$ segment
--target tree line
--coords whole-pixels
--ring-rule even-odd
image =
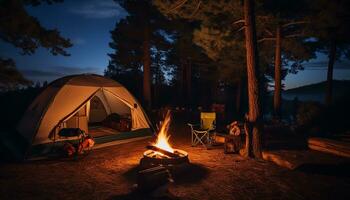
[[[329,0],[308,0],[286,1],[269,0],[217,1],[162,0],[148,1],[118,0],[117,2],[129,13],[127,17],[116,24],[116,28],[111,33],[113,41],[109,44],[114,51],[110,56],[110,62],[105,75],[117,78],[128,73],[138,73],[143,82],[143,97],[145,104],[148,108],[152,108],[152,89],[157,92],[159,82],[164,81],[166,76],[158,74],[165,71],[164,67],[173,73],[173,84],[186,91],[179,99],[186,97],[187,102],[191,101],[193,89],[192,82],[194,77],[200,80],[211,81],[212,86],[219,82],[226,84],[236,85],[246,81],[248,98],[247,127],[247,144],[244,154],[248,156],[261,157],[262,108],[263,96],[267,92],[267,88],[271,82],[274,89],[273,102],[274,115],[278,120],[281,115],[281,100],[282,80],[289,73],[296,73],[303,68],[302,63],[315,57],[316,52],[322,52],[328,55],[329,60],[327,76],[327,86],[325,103],[330,106],[332,97],[332,86],[334,62],[345,57],[349,57],[349,42],[347,37],[349,21],[349,3],[344,0],[333,1]],[[133,42],[139,44],[135,46],[129,45]],[[183,87],[184,82],[187,87]]]

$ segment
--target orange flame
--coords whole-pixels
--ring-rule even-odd
[[[169,152],[174,153],[174,149],[170,146],[169,141],[168,143],[170,137],[167,133],[168,131],[171,119],[170,115],[170,111],[168,110],[165,118],[163,122],[160,130],[157,137],[156,141],[154,145],[155,146],[161,149],[165,150]]]

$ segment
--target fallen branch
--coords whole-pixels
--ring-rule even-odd
[[[334,154],[339,156],[350,157],[350,146],[348,142],[344,142],[327,139],[321,138],[311,138],[309,139],[308,140],[308,147],[311,149],[325,152]]]
[[[283,28],[293,25],[295,25],[309,23],[308,21],[299,21],[295,22],[292,22],[282,25]]]
[[[265,41],[276,40],[276,38],[261,38],[263,39],[259,39],[258,42],[259,43]]]

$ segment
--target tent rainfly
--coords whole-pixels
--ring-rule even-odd
[[[26,111],[17,128],[18,132],[32,145],[43,144],[53,142],[52,138],[60,129],[67,126],[67,122],[74,117],[79,116],[78,128],[87,129],[87,123],[92,116],[89,116],[90,106],[91,99],[97,97],[102,103],[107,114],[115,113],[122,114],[127,114],[131,115],[131,129],[134,130],[151,128],[149,120],[141,106],[137,101],[124,86],[117,82],[108,78],[99,75],[87,74],[77,75],[67,76],[56,80],[49,84],[35,99]],[[83,110],[86,114],[82,116],[76,115]]]

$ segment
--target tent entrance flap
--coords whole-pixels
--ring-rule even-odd
[[[112,95],[105,90],[101,88],[101,89],[97,91],[83,104],[59,123],[55,131],[53,131],[57,134],[61,128],[79,128],[87,133],[94,132],[95,128],[94,130],[89,129],[89,125],[97,125],[101,126],[101,124],[110,114],[115,113],[121,116],[125,117],[132,118],[132,112],[126,101],[117,96]],[[119,131],[115,131],[116,133]]]
[[[77,108],[71,113],[67,116],[62,119],[55,127],[51,134],[55,134],[54,139],[58,138],[56,136],[60,130],[60,129],[65,128],[79,128],[87,133],[88,133],[88,121],[90,106],[90,101],[100,89],[98,89],[86,100]]]
[[[110,113],[110,110],[107,111],[104,104],[101,99],[97,96],[95,96],[89,101],[90,103],[90,108],[88,114],[88,120],[89,124],[102,122]]]
[[[81,108],[77,113],[70,118],[65,121],[61,127],[70,128],[79,128],[84,131],[87,132],[88,132],[88,130],[87,107],[88,104],[87,104]]]

